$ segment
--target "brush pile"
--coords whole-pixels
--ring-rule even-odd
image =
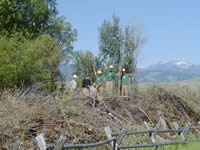
[[[10,149],[17,140],[21,140],[21,145],[26,149],[36,149],[35,137],[39,134],[43,132],[46,142],[49,144],[55,144],[61,134],[67,136],[67,143],[70,144],[91,143],[107,139],[103,128],[106,126],[110,126],[113,131],[118,131],[122,128],[133,130],[141,129],[144,121],[146,121],[154,127],[159,120],[160,117],[163,117],[167,123],[169,128],[173,128],[170,123],[174,121],[178,122],[181,125],[185,125],[186,122],[190,121],[194,124],[198,121],[199,115],[190,108],[186,103],[182,101],[180,97],[170,93],[162,88],[156,88],[149,91],[144,95],[139,95],[139,94],[129,98],[123,97],[118,97],[104,98],[102,105],[97,103],[95,107],[92,106],[93,99],[89,97],[79,96],[73,98],[66,95],[59,95],[57,91],[52,94],[40,93],[39,95],[33,92],[38,90],[29,89],[25,94],[12,94],[8,91],[1,92],[0,105],[0,149]]]

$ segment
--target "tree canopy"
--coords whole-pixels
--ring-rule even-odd
[[[59,74],[57,68],[61,61],[65,61],[68,62],[71,57],[73,48],[73,43],[76,39],[77,33],[76,29],[72,29],[71,23],[67,22],[65,17],[58,17],[57,14],[58,12],[56,8],[56,0],[0,0],[0,68],[0,75],[1,79],[0,84],[0,88],[7,87],[12,87],[16,86],[19,87],[23,85],[28,86],[35,82],[40,81],[49,81],[54,82]]]

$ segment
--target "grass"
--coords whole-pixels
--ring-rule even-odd
[[[200,142],[196,143],[192,143],[186,144],[172,145],[162,146],[157,149],[158,150],[200,150]],[[155,148],[136,148],[138,149],[134,149],[137,150],[155,150]]]
[[[157,149],[154,147],[148,148],[150,147],[144,148],[135,148],[135,149],[133,148],[132,150],[200,150],[200,142],[198,143],[183,144],[175,145],[170,145],[157,147],[159,148]],[[70,149],[73,150],[106,150],[108,149],[102,146],[98,147],[92,148],[85,148],[79,149],[81,148],[74,149]],[[127,149],[125,150],[129,150],[131,149]]]

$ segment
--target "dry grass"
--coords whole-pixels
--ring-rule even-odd
[[[115,97],[107,99],[104,99],[105,105],[98,105],[94,108],[91,104],[93,100],[89,98],[81,99],[73,99],[66,95],[61,95],[51,100],[47,103],[35,98],[34,101],[23,100],[22,101],[8,91],[4,91],[1,95],[0,102],[0,148],[10,149],[13,143],[17,140],[21,141],[21,147],[25,146],[25,149],[36,149],[35,136],[40,133],[44,133],[47,144],[55,143],[61,134],[67,136],[67,144],[91,143],[107,139],[103,128],[106,126],[110,126],[114,132],[119,132],[121,127],[130,130],[142,130],[146,128],[143,125],[143,121],[146,121],[154,128],[159,119],[160,111],[171,129],[171,122],[176,121],[182,126],[186,124],[187,121],[192,121],[194,125],[199,120],[199,115],[187,101],[192,96],[195,101],[195,99],[191,93],[187,91],[184,95],[183,91],[178,91],[161,87],[154,86],[145,91],[131,98],[123,98]],[[123,144],[127,144],[149,143],[150,141],[148,135],[143,135],[139,136],[128,136],[123,140]],[[173,138],[178,136],[171,135]],[[161,135],[160,140],[164,139]]]

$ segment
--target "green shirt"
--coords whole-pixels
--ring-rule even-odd
[[[131,74],[126,73],[122,75],[122,85],[128,85],[129,83],[129,79],[131,76]]]
[[[114,80],[114,79],[116,75],[116,73],[114,71],[106,70],[105,77],[107,81],[111,81]]]
[[[104,82],[104,77],[101,75],[102,76],[96,75],[96,80],[95,81],[97,85],[102,82]]]

